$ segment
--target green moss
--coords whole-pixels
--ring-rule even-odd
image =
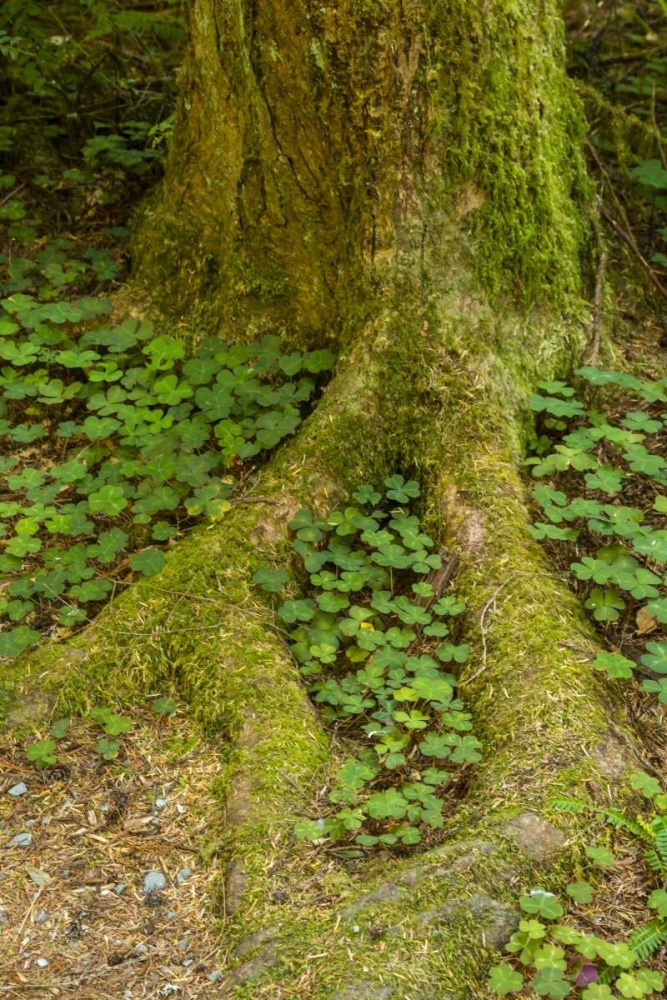
[[[579,100],[565,73],[561,5],[550,0],[537,12],[529,0],[487,6],[470,0],[445,0],[403,8],[388,2],[309,5],[301,0],[287,11],[279,1],[252,9],[238,0],[219,10],[210,0],[191,8],[191,46],[181,81],[182,98],[164,191],[144,212],[133,247],[138,270],[167,313],[203,315],[226,336],[245,337],[249,331],[272,328],[300,344],[350,342],[371,312],[381,308],[394,271],[410,258],[420,261],[426,239],[449,245],[449,271],[462,259],[487,289],[529,304],[538,301],[562,304],[580,291],[581,262],[589,241],[586,226],[590,196],[582,154],[583,116]]]

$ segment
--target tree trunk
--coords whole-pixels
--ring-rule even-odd
[[[153,301],[191,338],[205,326],[234,341],[276,331],[296,346],[332,346],[340,351],[336,372],[317,408],[291,442],[280,449],[222,524],[195,534],[174,549],[159,580],[140,583],[109,608],[85,634],[64,646],[42,650],[21,664],[7,695],[26,717],[54,703],[72,709],[112,691],[124,701],[166,682],[178,688],[203,726],[225,732],[229,749],[221,768],[225,809],[226,902],[230,971],[226,987],[245,997],[462,999],[484,997],[485,953],[510,935],[517,889],[549,872],[555,886],[566,880],[572,860],[548,805],[555,792],[623,787],[635,753],[618,706],[589,668],[595,642],[575,600],[548,567],[530,537],[521,468],[526,394],[538,379],[565,373],[585,347],[589,201],[580,144],[583,132],[579,106],[565,75],[561,16],[557,0],[343,0],[316,4],[300,0],[189,0],[190,32],[174,145],[164,189],[145,210],[135,242],[136,271]],[[343,869],[328,855],[293,844],[294,816],[306,814],[329,765],[328,743],[266,608],[259,608],[250,575],[261,565],[288,560],[286,521],[300,505],[326,507],[361,482],[377,482],[394,470],[415,475],[422,483],[426,523],[461,559],[456,589],[471,607],[466,631],[474,653],[460,680],[486,753],[437,850],[402,861],[378,858]]]

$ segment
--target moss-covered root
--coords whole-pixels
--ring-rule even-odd
[[[573,786],[622,784],[628,768],[638,761],[632,734],[624,722],[621,704],[592,666],[597,641],[577,599],[551,569],[529,531],[531,516],[526,503],[526,490],[519,472],[520,428],[506,413],[500,366],[479,377],[478,404],[458,408],[460,435],[436,433],[430,495],[431,516],[443,519],[451,545],[461,555],[456,591],[469,605],[466,639],[473,653],[461,673],[461,695],[475,710],[477,734],[486,744],[485,765],[480,767],[468,805],[499,799],[503,809],[524,809],[531,803],[541,810],[551,795],[568,793]],[[458,401],[449,395],[439,419],[445,423]]]
[[[375,878],[360,879],[353,863],[335,876],[328,858],[303,847],[302,870],[310,877],[295,881],[293,864],[282,878],[272,874],[273,892],[233,927],[238,943],[230,957],[226,995],[252,1000],[298,996],[302,1000],[480,1000],[491,996],[486,987],[487,969],[518,924],[518,892],[539,884],[562,892],[573,862],[565,831],[528,809],[495,826],[474,825],[466,837],[403,862],[383,861],[376,866]]]
[[[284,543],[287,520],[299,501],[283,496],[282,501],[268,499],[235,507],[224,526],[197,532],[173,549],[159,578],[141,581],[121,596],[83,633],[66,644],[47,646],[22,660],[4,685],[10,701],[9,723],[15,727],[39,722],[45,715],[75,713],[100,704],[133,706],[159,690],[178,693],[204,730],[221,734],[225,748],[218,787],[229,814],[227,848],[243,850],[244,843],[267,843],[293,824],[295,812],[309,795],[312,784],[327,754],[327,741],[301,685],[288,650],[275,630],[272,610],[260,601],[250,576]],[[236,899],[241,887],[238,877],[229,890]],[[269,495],[276,492],[268,480],[263,483]]]
[[[276,625],[274,612],[251,578],[264,565],[290,565],[287,523],[300,506],[330,506],[332,493],[347,494],[355,481],[380,479],[390,471],[375,407],[375,366],[364,361],[362,348],[340,369],[325,398],[296,439],[280,451],[244,497],[239,497],[224,521],[193,532],[170,550],[160,577],[140,580],[114,601],[90,627],[66,643],[46,645],[7,670],[0,686],[0,700],[8,709],[9,724],[15,728],[38,723],[51,714],[75,713],[100,704],[132,705],[158,690],[178,692],[203,730],[222,733],[228,751],[221,764],[220,795],[227,805],[226,846],[237,862],[229,876],[227,909],[234,909],[244,885],[254,882],[240,873],[260,875],[268,850],[293,823],[295,809],[311,799],[313,781],[327,755],[327,743]],[[379,444],[370,454],[361,444],[375,435]]]

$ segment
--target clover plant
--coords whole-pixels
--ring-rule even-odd
[[[531,529],[536,538],[567,546],[570,569],[591,615],[606,630],[610,643],[618,649],[599,653],[593,665],[614,679],[634,677],[636,671],[644,675],[642,687],[667,704],[667,575],[667,460],[663,457],[666,421],[667,379],[651,381],[628,374],[585,366],[576,372],[584,384],[612,389],[616,396],[607,399],[605,411],[587,408],[574,389],[562,382],[541,382],[542,393],[531,398],[530,407],[541,416],[541,434],[535,445],[537,455],[527,460],[534,477],[547,479],[549,483],[536,487],[532,492],[544,515]],[[636,640],[651,634],[637,663]]]
[[[632,787],[651,803],[652,809],[647,818],[640,810],[632,817],[616,809],[605,809],[572,799],[560,799],[553,803],[556,808],[570,813],[588,811],[603,819],[614,828],[642,841],[646,847],[645,857],[657,886],[646,899],[647,919],[633,930],[626,942],[613,942],[579,929],[575,924],[581,907],[589,907],[594,901],[594,887],[586,881],[569,884],[566,891],[570,899],[567,922],[561,920],[567,912],[554,894],[537,887],[519,899],[523,917],[505,950],[515,956],[516,965],[501,962],[490,970],[488,985],[499,996],[508,996],[531,987],[535,995],[554,998],[579,997],[583,1000],[611,1000],[616,997],[637,999],[664,994],[664,979],[660,972],[641,964],[651,958],[667,940],[667,892],[664,887],[667,870],[667,796],[656,779],[642,772],[635,772],[631,777]],[[585,849],[586,856],[593,867],[606,868],[615,863],[615,857],[604,845]],[[585,925],[592,923],[589,910]]]
[[[6,445],[0,460],[1,501],[0,570],[6,581],[0,600],[0,657],[14,657],[38,641],[41,632],[59,627],[69,629],[83,622],[128,579],[127,571],[152,576],[163,567],[165,545],[199,517],[218,518],[229,508],[235,469],[293,433],[301,419],[302,406],[313,396],[318,374],[331,366],[334,356],[328,351],[283,353],[279,338],[267,336],[256,344],[229,346],[207,337],[188,356],[183,341],[155,331],[150,323],[132,320],[109,322],[110,302],[98,296],[71,297],[68,291],[90,273],[105,277],[114,274],[110,257],[101,252],[77,261],[67,240],[50,241],[31,259],[14,258],[8,262],[0,303],[0,434]]]
[[[367,484],[359,487],[351,497],[355,504],[320,517],[301,509],[289,524],[295,536],[293,544],[308,576],[304,596],[287,598],[276,611],[290,633],[291,649],[324,720],[360,748],[338,769],[329,798],[334,815],[297,824],[297,834],[307,838],[351,839],[360,846],[410,846],[421,842],[426,830],[443,827],[443,792],[452,782],[458,767],[480,761],[480,743],[472,733],[471,717],[455,694],[457,681],[451,667],[466,661],[470,649],[457,641],[455,619],[465,608],[454,596],[439,594],[434,580],[442,562],[434,540],[422,530],[418,516],[409,510],[410,501],[419,496],[419,485],[396,474],[385,481],[383,494]],[[270,594],[281,590],[288,581],[285,570],[260,569],[253,579]]]

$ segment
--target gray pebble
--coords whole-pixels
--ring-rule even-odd
[[[36,823],[36,821],[34,818],[30,818],[25,821],[25,825],[30,828],[34,827]]]
[[[135,951],[136,954],[145,954],[147,950],[147,946],[143,943],[141,943],[136,946]]]
[[[49,962],[47,959],[43,958],[38,958],[35,963],[40,969],[44,969],[49,966]]]
[[[134,996],[134,992],[130,989],[126,989],[124,992],[123,997],[127,1000],[131,1000]]]
[[[167,882],[164,874],[160,871],[148,871],[144,877],[143,884],[143,891],[147,894],[159,892],[166,888]]]
[[[71,877],[71,870],[67,869],[62,869],[61,872],[62,877],[67,878]]]
[[[186,950],[189,948],[190,944],[189,940],[185,938],[180,941],[179,942],[179,946],[182,950]]]
[[[179,885],[183,884],[187,880],[192,876],[192,872],[189,868],[185,868],[178,871],[176,875],[176,880]]]
[[[48,912],[45,910],[41,910],[37,912],[34,918],[34,923],[39,924],[45,923],[48,919]]]
[[[193,964],[194,959],[185,959],[182,963],[183,967],[188,967],[192,964]]]
[[[114,888],[113,892],[117,895],[121,895],[127,888],[126,884],[122,883],[118,883]]]
[[[215,970],[209,974],[209,980],[213,982],[220,982],[223,977],[222,971]]]
[[[20,833],[14,836],[10,842],[10,846],[23,847],[29,847],[32,843],[32,834],[27,832],[23,833]]]
[[[5,910],[4,909],[0,909],[0,925],[5,924],[7,921],[7,915]]]
[[[171,910],[166,913],[166,916],[168,919],[172,919],[177,916],[176,911]]]
[[[168,804],[168,799],[160,798],[155,801],[155,808],[159,810],[163,810]]]
[[[21,781],[11,787],[8,791],[9,795],[17,797],[26,794],[28,790],[26,784]]]

